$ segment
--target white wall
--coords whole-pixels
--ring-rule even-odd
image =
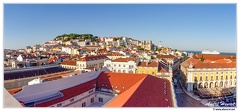
[[[113,95],[108,95],[97,92],[95,92],[95,88],[92,89],[86,92],[81,94],[74,97],[73,96],[74,100],[75,101],[70,102],[70,101],[72,98],[69,99],[58,103],[54,104],[48,107],[58,107],[56,106],[60,103],[62,103],[62,106],[60,107],[82,107],[82,103],[86,102],[84,103],[86,103],[86,107],[90,106],[91,105],[96,102],[99,102],[99,98],[103,98],[103,105],[105,104],[115,96]],[[94,98],[94,102],[92,103],[91,104],[91,99]],[[89,91],[94,91],[91,93],[89,93]]]
[[[45,82],[38,84],[28,86],[24,86],[21,91],[13,95],[18,101],[21,101],[25,103],[38,100],[41,100],[47,97],[48,96],[54,95],[59,93],[59,91],[84,83],[94,79],[97,78],[102,71],[110,71],[106,68],[104,68],[98,71],[95,71],[84,73],[70,77],[57,80],[53,81]]]

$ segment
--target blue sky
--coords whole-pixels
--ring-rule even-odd
[[[103,4],[67,4],[69,5],[64,4],[60,5],[35,4],[4,4],[4,48],[11,48],[15,49],[22,48],[36,44],[42,44],[47,41],[54,39],[57,35],[73,33],[77,33],[81,34],[88,33],[101,37],[106,36],[125,36],[134,38],[140,40],[152,40],[157,46],[159,40],[163,41],[161,45],[181,50],[197,50],[201,51],[206,49],[224,52],[236,52],[236,4],[217,4],[213,5],[205,4],[190,4],[186,5],[182,4],[173,4],[169,5],[163,4],[114,4],[105,5]]]

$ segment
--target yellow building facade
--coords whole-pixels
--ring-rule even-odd
[[[232,62],[233,63],[212,63],[214,62],[209,63],[205,63],[198,60],[199,59],[189,58],[191,59],[187,60],[181,64],[181,79],[183,84],[188,91],[193,91],[199,88],[219,88],[217,87],[223,88],[236,87],[236,63]]]
[[[158,63],[156,62],[139,62],[138,66],[136,68],[136,73],[139,74],[149,74],[155,76],[156,76],[156,75],[158,72]]]

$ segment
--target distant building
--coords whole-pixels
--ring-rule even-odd
[[[67,60],[65,61],[60,63],[61,67],[68,69],[77,69],[77,61],[75,60]]]
[[[103,68],[104,64],[104,62],[107,58],[108,59],[105,55],[98,55],[94,56],[85,56],[80,58],[77,62],[77,69],[81,70],[85,70],[89,68],[94,69],[99,69]]]
[[[104,62],[104,66],[108,68],[110,71],[114,72],[131,73],[136,73],[135,70],[136,72],[136,68],[139,61],[137,58],[116,58],[118,59],[111,60],[107,60]]]
[[[153,50],[152,46],[152,44],[153,46],[152,41],[148,40],[150,41],[141,41],[141,48],[144,48],[146,50]]]

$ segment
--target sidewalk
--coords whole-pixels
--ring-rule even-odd
[[[179,80],[180,85],[182,88],[185,94],[186,93],[187,94],[191,97],[196,100],[201,101],[201,103],[202,103],[201,99],[197,96],[192,93],[193,92],[186,91],[186,89],[182,86],[182,82]]]
[[[185,89],[182,85],[182,83],[179,79],[180,86],[182,87],[182,90],[185,91],[183,92],[187,94],[194,99],[199,101],[204,105],[206,105],[210,102],[208,101],[212,99],[201,99],[197,96],[192,93],[194,92],[190,92]],[[212,106],[207,106],[210,107],[214,107]]]

